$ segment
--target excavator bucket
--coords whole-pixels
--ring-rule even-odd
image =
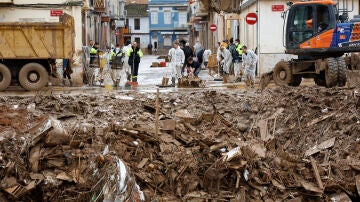
[[[260,86],[263,91],[273,79],[273,71],[270,72],[268,72],[261,75],[260,82]]]
[[[360,87],[360,70],[348,70],[346,74],[347,74],[347,86],[350,88]]]

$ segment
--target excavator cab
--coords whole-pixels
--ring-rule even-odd
[[[333,31],[336,26],[337,20],[337,9],[332,1],[312,1],[310,2],[302,2],[296,3],[290,8],[287,19],[286,30],[285,37],[286,35],[286,49],[288,53],[295,54],[304,54],[304,51],[299,51],[302,49],[325,48],[329,47],[332,40]],[[327,31],[331,31],[327,34],[326,33]],[[321,35],[321,39],[319,38]]]
[[[338,9],[336,1],[330,0],[312,0],[293,3],[289,3],[290,9],[282,16],[287,16],[285,26],[284,38],[285,40],[285,53],[290,54],[297,55],[298,59],[293,59],[289,61],[279,61],[275,66],[273,71],[266,73],[261,76],[261,85],[263,89],[272,79],[278,86],[299,86],[303,78],[313,78],[316,84],[321,86],[332,87],[338,86],[343,87],[346,83],[348,78],[360,77],[360,72],[355,76],[355,71],[348,73],[348,66],[360,67],[360,62],[352,62],[355,61],[360,61],[360,56],[357,54],[351,54],[351,61],[348,55],[344,57],[344,54],[356,52],[360,52],[360,18],[354,19],[347,21],[348,17],[348,0],[341,1],[343,5],[343,9]],[[350,3],[354,6],[354,0]],[[339,16],[339,12],[344,13]],[[359,80],[352,79],[356,82]]]

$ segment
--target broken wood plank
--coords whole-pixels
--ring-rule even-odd
[[[147,162],[148,162],[149,158],[143,158],[139,164],[138,164],[137,168],[141,169],[142,168],[144,167]]]
[[[330,139],[329,139],[317,145],[312,148],[308,149],[305,153],[305,156],[310,156],[321,151],[321,150],[329,148],[334,146],[335,141],[335,137]]]
[[[309,127],[320,122],[329,118],[335,115],[336,113],[337,112],[333,112],[333,113],[323,116],[319,118],[317,118],[313,120],[307,124],[307,127]]]
[[[355,181],[356,185],[357,191],[359,196],[360,194],[360,175],[356,175],[358,176],[355,176],[355,180],[356,182]]]
[[[315,178],[320,189],[323,190],[324,188],[320,175],[318,169],[317,165],[313,157],[310,156],[310,159],[313,170],[315,177]]]
[[[313,194],[317,196],[321,196],[323,194],[323,190],[320,189],[313,184],[309,182],[304,181],[300,181],[300,183],[304,189],[308,191],[313,192]]]

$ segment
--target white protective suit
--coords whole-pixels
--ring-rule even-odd
[[[183,51],[179,46],[177,49],[173,48],[170,49],[168,53],[168,55],[171,59],[170,67],[172,72],[172,77],[177,77],[178,79],[181,78],[181,70],[183,65],[185,61],[185,56]]]
[[[128,63],[129,57],[127,55],[128,50],[131,48],[131,43],[128,45],[123,47],[122,50],[122,54],[124,55],[123,62],[124,60],[123,69],[121,74],[121,78],[127,78],[128,74],[131,74],[130,67]],[[120,84],[120,86],[124,86],[127,79],[121,79]]]
[[[255,53],[251,50],[247,50],[245,54],[244,52],[242,55],[242,64],[244,68],[244,72],[245,80],[246,84],[249,85],[251,84],[253,86],[255,82],[255,74],[257,61],[257,57]]]
[[[221,52],[221,57],[222,55],[223,59],[221,62],[223,66],[223,70],[225,74],[229,74],[230,69],[232,62],[232,57],[231,53],[228,49],[224,48]]]

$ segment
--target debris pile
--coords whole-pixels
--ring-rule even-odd
[[[31,184],[32,188],[16,197],[26,200],[42,198],[44,201],[77,200],[86,196],[94,202],[102,190],[107,190],[102,176],[106,176],[102,165],[113,165],[107,155],[119,157],[130,169],[144,193],[146,200],[173,201],[205,201],[209,200],[232,201],[359,201],[360,182],[360,89],[351,90],[316,88],[277,88],[272,90],[268,89],[259,94],[240,91],[199,91],[162,94],[160,98],[160,131],[156,134],[155,123],[155,95],[134,92],[106,94],[100,96],[88,95],[73,96],[13,97],[2,98],[0,118],[0,146],[1,150],[0,173],[2,177],[0,199],[9,200],[14,196],[6,190],[8,183],[19,184],[23,190]],[[38,134],[40,128],[44,131],[39,137],[30,134]],[[50,121],[43,121],[44,116],[54,118]],[[57,127],[55,123],[66,129],[66,133]],[[92,175],[96,167],[99,175]],[[102,189],[93,189],[101,184]],[[41,122],[43,127],[35,127]]]

